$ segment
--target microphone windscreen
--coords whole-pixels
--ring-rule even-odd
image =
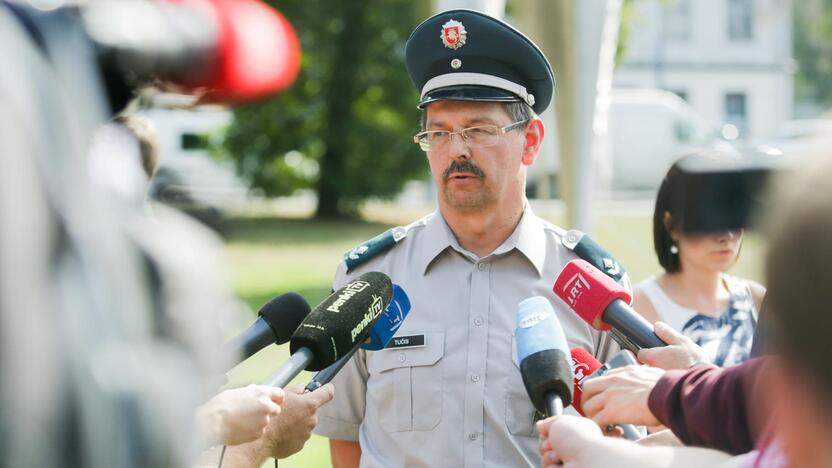
[[[226,103],[247,102],[284,89],[294,81],[300,70],[300,42],[295,31],[285,17],[261,0],[167,0],[171,2],[197,6],[213,15],[217,28],[217,42],[211,54],[214,67],[209,73],[179,77],[173,79],[184,91],[201,94],[201,102],[221,102]]]
[[[379,272],[369,272],[363,274],[343,287],[333,293],[317,306],[301,324],[290,340],[290,350],[293,354],[302,347],[310,349],[314,355],[306,370],[318,371],[332,364],[366,339],[371,328],[390,302],[393,292],[391,280],[387,275]]]
[[[583,348],[576,347],[571,349],[571,354],[574,378],[573,397],[572,405],[579,414],[586,416],[581,405],[582,387],[581,387],[583,380],[602,366],[598,360]]]
[[[393,294],[392,299],[385,310],[370,330],[369,336],[369,340],[361,345],[361,348],[370,351],[377,351],[385,348],[400,327],[404,320],[407,316],[411,308],[411,304],[407,295],[403,289],[398,284],[393,284]]]
[[[261,307],[258,314],[268,325],[273,332],[276,338],[276,343],[280,345],[288,342],[293,334],[305,318],[309,315],[311,308],[307,301],[300,294],[293,292],[288,292],[273,298]]]
[[[520,363],[530,355],[546,349],[560,349],[565,351],[569,349],[563,330],[556,318],[554,311],[549,300],[544,297],[536,296],[524,300],[518,304],[516,331],[517,358]]]
[[[577,259],[569,262],[561,272],[555,282],[553,289],[554,293],[561,299],[578,315],[593,328],[603,331],[607,331],[612,328],[603,321],[603,315],[608,305],[615,299],[622,299],[627,303],[631,303],[631,295],[626,289],[611,278],[584,260]]]
[[[567,342],[562,328],[548,299],[541,297],[533,297],[523,301],[518,305],[517,324],[515,332],[518,359],[522,378],[533,405],[542,413],[546,413],[546,394],[553,391],[559,395],[564,405],[570,405],[572,397],[573,376]]]

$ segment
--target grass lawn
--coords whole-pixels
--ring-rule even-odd
[[[365,212],[366,222],[350,221],[314,221],[300,218],[260,217],[239,218],[230,223],[227,235],[227,258],[235,291],[254,310],[274,296],[289,291],[295,291],[303,295],[313,307],[329,294],[335,269],[345,251],[395,225],[408,223],[429,212],[430,208],[410,209],[374,203]],[[593,238],[614,254],[628,270],[634,283],[658,271],[659,266],[652,248],[650,209],[624,210],[609,207],[599,208],[593,230]],[[288,356],[288,347],[272,347],[255,355],[228,374],[232,385],[264,381]],[[746,235],[740,258],[730,273],[761,281],[764,244],[754,233]],[[327,440],[314,435],[301,452],[279,463],[279,467],[292,468],[330,467]],[[533,204],[536,214],[553,223],[563,226],[563,216],[555,204]],[[305,372],[295,381],[305,383],[309,377]],[[237,330],[229,330],[230,337]]]

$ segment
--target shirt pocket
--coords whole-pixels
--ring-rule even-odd
[[[425,333],[425,345],[419,347],[386,349],[375,352],[368,361],[368,368],[371,374],[368,383],[368,404],[376,405],[382,427],[389,432],[418,431],[433,430],[441,421],[444,379],[442,361],[444,354],[444,332],[439,332]]]
[[[505,403],[505,419],[507,428],[511,434],[515,435],[524,436],[537,437],[537,433],[535,427],[535,415],[536,411],[525,388],[520,371],[519,364],[516,352],[516,338],[512,334],[511,341],[511,359],[513,363],[509,372],[507,385],[505,386],[506,392],[504,399]]]

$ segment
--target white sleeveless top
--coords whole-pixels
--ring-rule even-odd
[[[730,293],[729,303],[725,311],[719,316],[710,316],[682,306],[673,301],[658,284],[655,276],[647,279],[637,285],[636,288],[644,292],[654,307],[660,319],[691,339],[704,349],[711,362],[718,366],[724,367],[736,365],[748,359],[757,322],[757,311],[754,304],[749,283],[745,280],[727,275],[723,275],[723,280]]]

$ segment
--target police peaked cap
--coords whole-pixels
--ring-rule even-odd
[[[440,13],[424,21],[413,31],[405,46],[406,66],[412,82],[420,93],[420,108],[431,102],[441,100],[514,102],[526,102],[539,115],[549,106],[554,90],[554,79],[551,67],[545,56],[531,40],[509,25],[488,15],[473,10],[457,9]]]

